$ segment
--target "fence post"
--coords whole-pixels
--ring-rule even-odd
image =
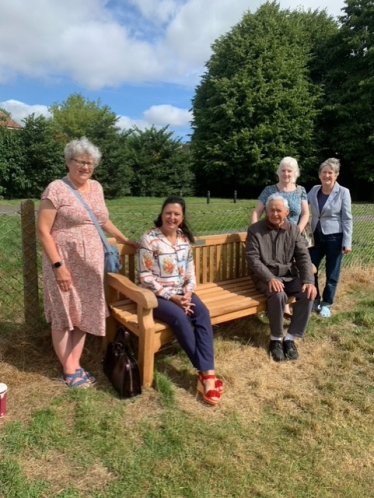
[[[34,202],[30,200],[21,201],[21,220],[22,242],[23,283],[24,289],[24,316],[26,325],[31,327],[40,326],[40,310],[39,303],[38,280],[37,261],[36,238],[35,209]]]
[[[235,189],[234,194],[234,198],[233,202],[236,203],[237,201],[237,192]]]
[[[211,203],[210,202],[210,191],[207,191],[207,204]]]

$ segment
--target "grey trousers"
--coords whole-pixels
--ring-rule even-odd
[[[256,288],[267,296],[267,311],[270,325],[271,335],[275,337],[283,337],[283,317],[284,309],[288,296],[295,296],[296,302],[293,306],[293,313],[288,331],[288,333],[302,339],[311,313],[313,302],[307,298],[306,293],[302,291],[302,281],[297,277],[292,280],[284,283],[284,292],[271,292],[267,283],[260,281],[256,283]]]

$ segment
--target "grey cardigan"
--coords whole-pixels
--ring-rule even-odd
[[[320,214],[319,209],[317,195],[322,185],[317,185],[312,188],[308,194],[308,201],[310,205],[311,213],[312,217],[311,222],[312,230],[314,231],[319,220],[321,227],[322,233],[326,235],[336,233],[343,233],[342,247],[348,248],[352,248],[352,237],[353,225],[351,207],[351,197],[348,189],[341,186],[336,182],[331,193],[328,198]]]

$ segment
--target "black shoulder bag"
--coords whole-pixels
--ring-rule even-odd
[[[118,393],[120,398],[130,398],[135,396],[141,394],[141,384],[139,368],[136,362],[130,333],[125,327],[121,326],[117,331],[114,342],[108,344],[106,353],[103,362],[103,366],[104,372]]]

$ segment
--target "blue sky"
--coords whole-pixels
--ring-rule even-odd
[[[142,129],[168,125],[177,137],[188,140],[191,116],[190,111],[194,90],[204,69],[204,64],[211,55],[211,44],[240,20],[246,11],[255,12],[262,0],[7,0],[0,1],[0,106],[11,112],[13,118],[21,124],[21,120],[31,113],[48,115],[48,107],[54,103],[63,103],[70,94],[78,92],[86,98],[108,105],[119,118],[118,125],[125,129],[135,125]],[[302,6],[298,0],[281,0],[281,8],[326,9],[330,15],[339,16],[344,5],[343,0],[304,0]]]

